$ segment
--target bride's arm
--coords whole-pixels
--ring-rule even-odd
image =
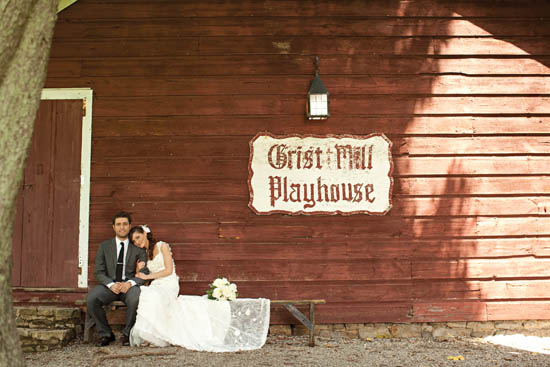
[[[171,252],[168,245],[166,245],[163,242],[160,246],[160,250],[163,256],[164,264],[166,268],[158,272],[147,274],[139,273],[136,276],[145,280],[151,280],[167,276],[172,274],[173,268],[173,260]]]

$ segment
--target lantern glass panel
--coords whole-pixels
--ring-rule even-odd
[[[328,110],[327,95],[325,94],[311,94],[310,97],[310,115],[313,116],[327,116],[328,114]]]

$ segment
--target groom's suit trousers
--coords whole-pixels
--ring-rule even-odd
[[[138,304],[140,294],[140,290],[139,286],[132,286],[126,294],[121,293],[117,295],[105,286],[103,285],[98,285],[89,292],[87,303],[87,311],[95,322],[99,337],[110,336],[112,332],[111,328],[108,324],[103,306],[109,304],[114,301],[119,300],[123,301],[127,307],[125,325],[123,333],[129,337],[131,329],[135,323]]]

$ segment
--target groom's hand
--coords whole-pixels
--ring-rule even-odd
[[[133,285],[129,282],[123,282],[125,283],[120,283],[120,292],[126,294],[128,291],[132,286]]]
[[[121,283],[117,282],[116,282],[109,288],[113,293],[118,294],[120,293],[121,289]]]

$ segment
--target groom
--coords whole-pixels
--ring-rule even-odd
[[[87,296],[87,311],[95,322],[100,339],[98,346],[106,346],[116,339],[107,321],[103,306],[107,305],[116,300],[120,300],[127,305],[126,322],[122,337],[122,345],[129,345],[129,336],[136,319],[136,314],[140,293],[139,285],[143,284],[144,280],[135,277],[137,260],[146,262],[146,250],[134,246],[128,239],[131,221],[131,215],[126,212],[117,212],[112,221],[115,237],[101,243],[96,256],[94,272],[95,277],[99,283]]]

